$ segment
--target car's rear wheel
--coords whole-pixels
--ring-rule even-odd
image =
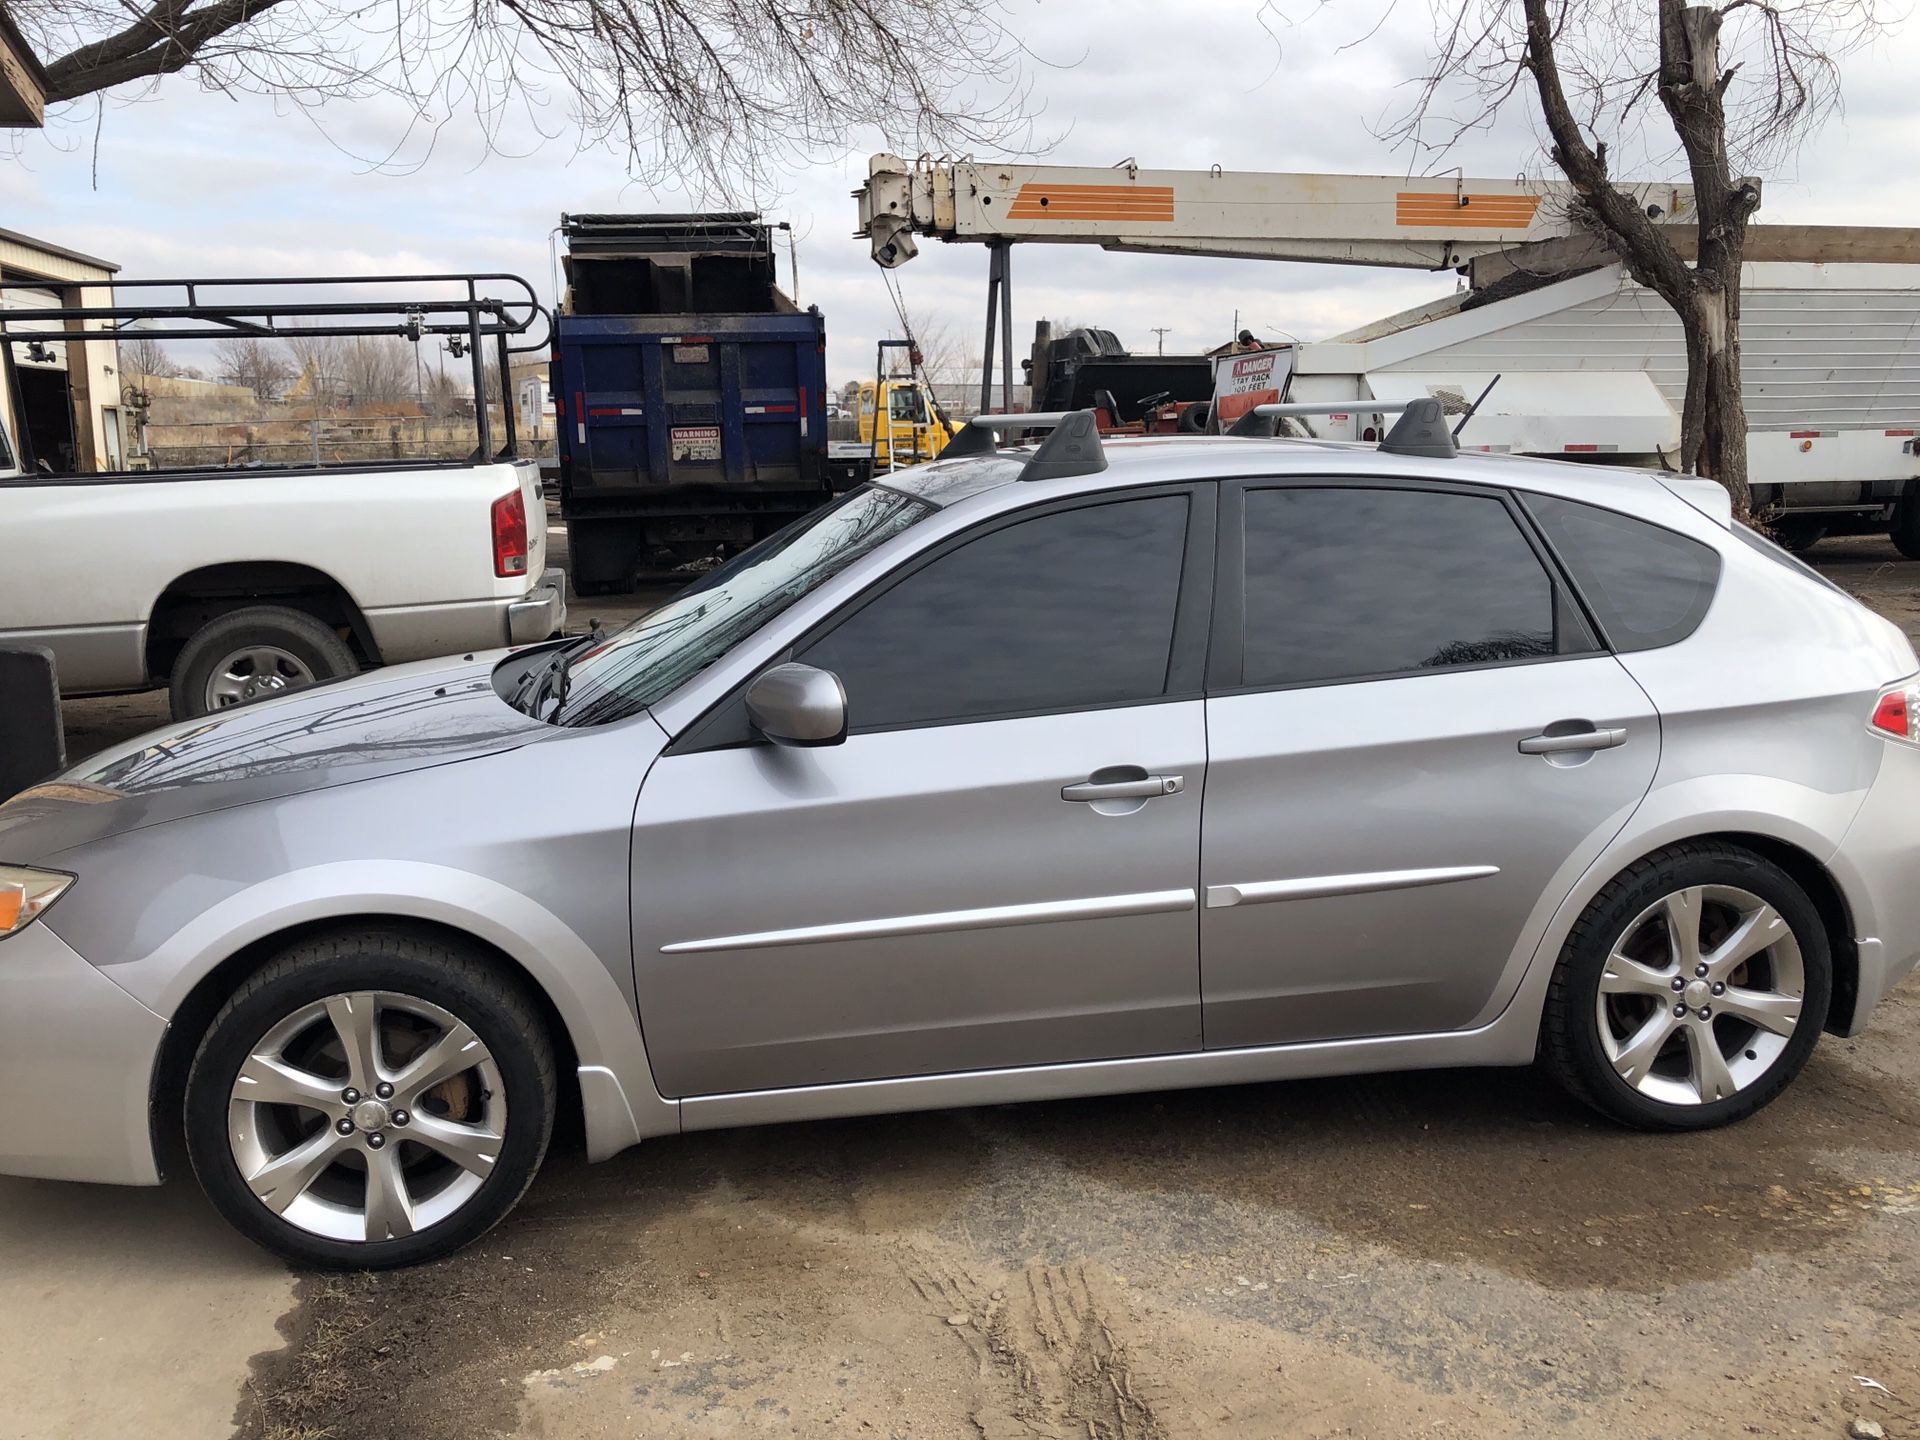
[[[1573,1093],[1622,1123],[1649,1129],[1680,1130],[1708,1128],[1746,1117],[1776,1097],[1804,1066],[1826,1020],[1832,985],[1830,947],[1817,908],[1791,876],[1765,858],[1735,846],[1713,843],[1676,846],[1629,867],[1593,900],[1569,936],[1551,982],[1542,1034],[1542,1057]]]
[[[439,1258],[474,1240],[506,1215],[531,1183],[551,1138],[555,1106],[554,1056],[543,1023],[527,996],[478,957],[431,936],[378,930],[319,938],[291,948],[248,980],[213,1019],[192,1066],[186,1095],[186,1137],[194,1168],[214,1205],[250,1238],[297,1264],[368,1268],[399,1266]]]

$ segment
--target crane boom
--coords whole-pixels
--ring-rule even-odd
[[[1567,185],[1510,178],[1410,177],[1143,169],[1130,160],[1114,167],[920,160],[879,153],[871,158],[868,183],[858,192],[861,235],[869,239],[877,263],[893,269],[917,253],[916,234],[954,242],[1033,242],[1094,244],[1110,250],[1433,269],[1453,269],[1480,255],[1569,233]],[[1692,187],[1652,182],[1623,185],[1654,216],[1670,223],[1693,213]]]

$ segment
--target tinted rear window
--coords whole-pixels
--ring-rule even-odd
[[[1299,487],[1248,490],[1245,511],[1245,617],[1242,684],[1257,686],[1303,684],[1550,657],[1557,652],[1554,583],[1504,503],[1494,497],[1376,487]]]
[[[1713,599],[1720,571],[1720,556],[1710,547],[1667,529],[1606,509],[1550,496],[1524,495],[1522,500],[1551,540],[1616,651],[1638,651],[1674,644],[1697,629]]]

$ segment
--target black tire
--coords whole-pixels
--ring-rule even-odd
[[[1782,547],[1795,554],[1801,554],[1811,550],[1829,531],[1828,523],[1815,517],[1790,515],[1775,518],[1772,523],[1775,536]]]
[[[211,712],[206,693],[209,681],[231,656],[250,647],[271,647],[289,654],[306,668],[316,682],[354,674],[359,668],[353,653],[336,632],[310,613],[282,606],[251,606],[218,616],[195,631],[175,659],[170,679],[170,709],[175,720],[188,720]],[[269,693],[287,693],[296,684]]]
[[[1211,405],[1204,403],[1196,403],[1189,406],[1179,412],[1176,421],[1176,432],[1184,434],[1198,434],[1206,431],[1210,415]]]
[[[244,1235],[297,1266],[377,1270],[416,1264],[448,1256],[483,1235],[508,1214],[532,1184],[553,1134],[557,1089],[554,1048],[537,1008],[520,986],[454,943],[400,929],[370,929],[317,938],[291,947],[248,978],[212,1020],[193,1061],[185,1092],[185,1140],[194,1171],[213,1205]],[[250,1190],[229,1143],[230,1104],[243,1062],[276,1025],[317,1001],[365,991],[384,991],[439,1007],[466,1025],[489,1051],[504,1089],[505,1128],[496,1161],[477,1189],[449,1215],[402,1238],[375,1241],[330,1239],[278,1216]],[[397,1148],[407,1131],[389,1126]]]
[[[1920,483],[1909,481],[1896,505],[1890,523],[1889,532],[1894,545],[1908,559],[1920,559]]]
[[[1818,911],[1799,884],[1778,866],[1750,851],[1720,841],[1676,845],[1633,864],[1595,897],[1568,936],[1551,980],[1542,1023],[1540,1055],[1547,1068],[1575,1096],[1621,1124],[1657,1132],[1709,1129],[1748,1117],[1774,1099],[1804,1067],[1825,1024],[1832,993],[1832,963],[1828,935]],[[1719,885],[1743,890],[1772,906],[1785,923],[1798,947],[1804,982],[1797,1024],[1770,1066],[1726,1098],[1710,1102],[1668,1103],[1648,1097],[1617,1073],[1603,1046],[1597,1009],[1602,975],[1613,949],[1627,940],[1628,926],[1665,896],[1691,887]]]

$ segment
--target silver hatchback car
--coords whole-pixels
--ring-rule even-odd
[[[1695,1130],[1748,1116],[1792,1081],[1823,1031],[1850,1035],[1920,956],[1920,664],[1903,633],[1739,525],[1713,484],[1387,442],[1379,448],[1214,436],[1101,443],[1084,413],[1018,448],[970,426],[941,460],[854,491],[740,556],[618,634],[385,670],[147,735],[0,806],[0,1094],[0,1172],[151,1185],[177,1146],[233,1224],[297,1263],[384,1267],[444,1255],[499,1222],[535,1178],[561,1106],[579,1110],[594,1160],[659,1134],[775,1121],[1404,1068],[1545,1063],[1582,1099],[1629,1126]]]

